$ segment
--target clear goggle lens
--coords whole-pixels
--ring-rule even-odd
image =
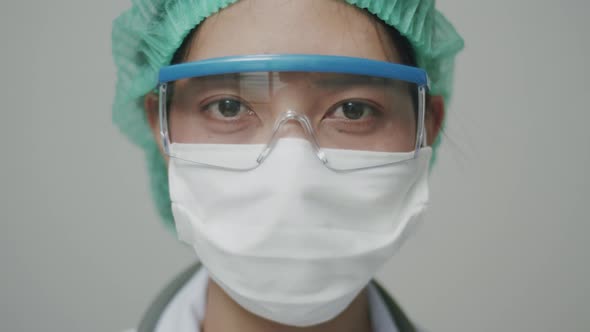
[[[409,82],[386,78],[349,74],[309,72],[248,72],[187,78],[160,85],[160,118],[165,148],[170,157],[210,166],[243,169],[252,168],[260,164],[280,138],[301,137],[309,140],[324,163],[328,163],[326,157],[333,150],[367,151],[381,153],[400,153],[394,160],[413,158],[423,142],[425,88]],[[251,158],[239,166],[224,162],[224,158],[213,158],[205,151],[214,151],[219,144],[238,149],[243,145],[242,153],[250,150]],[[189,145],[197,145],[203,153],[177,155],[176,151],[184,151]]]

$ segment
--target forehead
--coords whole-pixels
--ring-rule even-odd
[[[187,62],[223,56],[255,54],[311,54],[338,55],[367,58],[377,60],[399,62],[399,56],[384,27],[365,12],[340,0],[241,0],[207,19],[201,24],[190,47]]]

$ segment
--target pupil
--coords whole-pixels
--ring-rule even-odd
[[[356,103],[350,102],[349,102],[343,105],[343,114],[344,114],[346,118],[353,120],[357,120],[361,118],[363,116],[364,112],[364,105]]]
[[[240,106],[241,106],[239,102],[234,100],[222,100],[224,101],[220,101],[218,106],[221,114],[226,117],[234,117],[238,114],[240,110]]]

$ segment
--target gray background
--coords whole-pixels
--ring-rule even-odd
[[[426,223],[400,254],[386,266],[379,276],[412,316],[431,331],[590,331],[590,265],[589,224],[590,168],[590,112],[587,105],[590,47],[588,38],[590,1],[508,0],[485,1],[445,0],[438,4],[467,39],[467,48],[458,59],[455,98],[449,112],[449,125],[439,159],[432,176],[432,205]],[[2,108],[0,127],[2,153],[0,199],[0,331],[117,331],[134,325],[156,291],[174,274],[193,260],[193,253],[182,246],[162,228],[151,204],[142,154],[125,140],[111,124],[110,106],[113,96],[115,71],[110,56],[110,23],[129,3],[109,1],[23,1],[0,2],[0,88]]]

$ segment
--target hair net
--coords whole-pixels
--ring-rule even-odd
[[[112,49],[114,61],[117,68],[117,82],[115,98],[113,106],[113,121],[127,137],[145,151],[150,177],[151,190],[156,206],[166,225],[173,229],[174,225],[171,210],[166,167],[146,119],[143,107],[143,97],[157,86],[158,69],[169,64],[173,55],[191,30],[206,18],[237,1],[238,0],[132,0],[132,7],[121,15],[113,22],[112,39]],[[431,94],[441,95],[448,101],[451,95],[455,55],[463,48],[463,41],[453,27],[435,7],[435,0],[344,0],[348,3],[367,10],[395,28],[408,39],[415,50],[418,66],[427,71],[431,82]]]

